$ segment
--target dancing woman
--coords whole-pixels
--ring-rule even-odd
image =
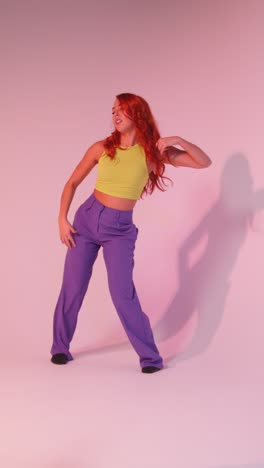
[[[144,194],[151,194],[156,187],[164,192],[166,186],[164,173],[166,164],[196,168],[205,168],[211,164],[211,160],[200,148],[178,136],[160,137],[156,124],[148,104],[142,97],[129,93],[116,95],[112,110],[114,130],[110,136],[93,144],[87,151],[65,185],[62,195],[58,221],[61,241],[68,247],[65,262],[62,285],[55,310],[53,322],[53,342],[51,350],[53,364],[64,364],[73,359],[69,349],[77,323],[77,318],[91,277],[93,265],[97,257],[98,252],[101,246],[107,271],[109,288],[112,300],[127,335],[138,356],[142,372],[151,374],[163,368],[163,361],[156,346],[148,317],[142,310],[133,281],[134,251],[138,230],[133,221],[133,210],[138,199]],[[73,224],[68,221],[67,214],[77,187],[97,164],[98,166],[97,179],[93,193],[89,197],[78,209],[75,214]],[[173,145],[179,145],[184,149],[178,149]]]

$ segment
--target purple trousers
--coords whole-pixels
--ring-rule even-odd
[[[62,353],[66,354],[69,360],[73,359],[69,347],[76,327],[78,314],[82,304],[92,273],[93,266],[101,246],[103,247],[103,255],[107,270],[109,288],[112,300],[126,333],[139,358],[141,367],[150,366],[163,367],[163,362],[156,346],[148,317],[142,310],[133,281],[134,251],[138,230],[133,223],[133,210],[125,211],[106,207],[92,195],[77,209],[72,226],[77,230],[77,234],[73,234],[77,246],[67,250],[65,262],[62,286],[54,313],[53,328],[53,342],[50,354]]]

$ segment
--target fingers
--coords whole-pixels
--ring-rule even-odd
[[[62,244],[63,242],[70,250],[72,247],[72,246],[76,247],[76,244],[73,238],[71,237],[73,236],[67,235],[69,236],[62,239],[61,240]]]
[[[70,232],[61,237],[61,242],[64,243],[67,247],[71,249],[73,245],[75,248],[76,246],[76,244],[74,239],[71,235]],[[78,232],[74,229],[70,229],[72,230],[72,232],[76,233]]]
[[[161,138],[157,140],[156,145],[160,153],[162,154],[166,148],[166,146],[167,146],[165,141]]]
[[[76,244],[74,240],[70,234],[66,239],[67,243],[67,245],[71,250],[72,246],[74,246],[75,248]]]
[[[75,248],[76,244],[74,238],[70,233],[77,234],[77,230],[67,221],[66,223],[62,223],[60,226],[60,239],[62,243],[63,243],[70,249],[74,246]]]

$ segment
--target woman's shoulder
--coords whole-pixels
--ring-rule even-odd
[[[99,140],[92,144],[89,149],[93,154],[94,158],[97,160],[99,160],[100,157],[104,151],[104,144],[105,140]]]

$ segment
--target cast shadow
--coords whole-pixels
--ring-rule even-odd
[[[72,352],[74,359],[78,358],[78,360],[85,358],[86,355],[98,355],[127,349],[131,346],[128,341],[122,342],[114,342],[109,343],[108,339],[106,337],[105,341],[80,348],[80,347],[77,348]]]
[[[244,154],[239,153],[231,156],[226,163],[221,178],[219,198],[184,242],[180,249],[178,258],[179,278],[179,287],[168,308],[154,328],[160,342],[173,338],[166,361],[175,358],[179,332],[196,313],[197,325],[191,341],[185,350],[176,357],[177,362],[202,353],[210,344],[215,335],[222,320],[227,296],[231,286],[231,275],[249,228],[252,224],[254,214],[259,210],[264,209],[264,189],[254,191],[252,178],[248,161]],[[201,246],[202,253],[194,265],[190,265],[190,258],[193,251]]]

